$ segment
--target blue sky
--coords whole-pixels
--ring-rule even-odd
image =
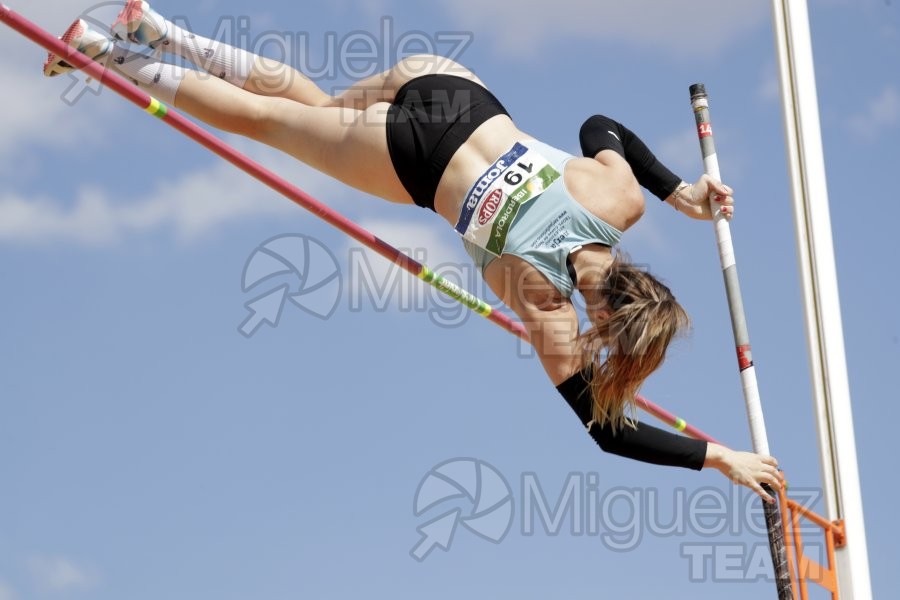
[[[109,599],[422,597],[592,597],[759,598],[772,593],[772,582],[756,580],[753,563],[764,540],[731,502],[717,517],[728,526],[709,535],[695,511],[673,535],[654,525],[672,519],[672,511],[735,494],[719,473],[662,469],[603,455],[580,429],[532,357],[510,336],[476,317],[460,317],[441,299],[385,266],[339,234],[109,93],[86,93],[73,107],[62,100],[73,80],[40,77],[41,51],[3,28],[0,79],[5,86],[0,120],[0,419],[0,600],[40,598]],[[248,16],[257,39],[291,39],[295,62],[324,72],[318,83],[331,90],[349,83],[334,49],[355,32],[379,37],[389,16],[389,42],[413,31],[431,41],[459,31],[473,37],[461,57],[502,99],[522,128],[548,143],[576,152],[578,126],[591,113],[609,113],[639,133],[673,169],[692,181],[702,171],[687,95],[688,84],[703,80],[710,91],[723,177],[738,193],[733,231],[771,444],[795,489],[814,489],[820,482],[768,2],[693,0],[681,3],[559,0],[551,5],[522,2],[343,0],[300,8],[293,2],[158,1],[155,6],[168,16],[184,15],[199,33],[212,33],[222,15]],[[811,0],[810,7],[836,250],[874,593],[887,598],[896,561],[895,466],[888,442],[900,415],[890,378],[900,357],[894,227],[900,216],[894,187],[900,129],[900,6],[882,0]],[[646,217],[622,241],[630,255],[667,281],[693,317],[693,330],[645,386],[644,394],[736,448],[750,445],[712,229],[650,202]],[[419,484],[434,466],[464,456],[488,462],[509,481],[516,513],[510,534],[496,546],[459,527],[448,552],[436,549],[420,564],[408,554],[420,539],[417,528],[441,514],[439,508],[417,517],[412,509]],[[244,265],[265,240],[287,234],[305,236],[334,255],[344,280],[336,312],[326,321],[287,303],[277,328],[265,325],[249,340],[237,332],[258,290],[242,291]],[[451,228],[423,210],[391,206],[354,192],[273,151],[227,136],[234,145],[386,239],[481,289]],[[621,552],[606,537],[574,531],[523,533],[521,509],[534,478],[554,503],[573,475],[594,476],[607,533],[623,522],[644,533]],[[56,34],[86,7],[69,0],[10,4]],[[385,298],[371,297],[365,282],[397,283]],[[101,3],[88,14],[103,21],[115,16],[115,3]],[[641,502],[636,515],[618,500],[628,492]],[[717,557],[699,566],[688,557],[707,550]],[[468,513],[472,504],[460,499],[444,503]],[[287,275],[270,280],[276,285],[300,285]],[[319,252],[313,270],[330,266]]]

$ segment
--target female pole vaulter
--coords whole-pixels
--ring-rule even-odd
[[[663,166],[634,132],[609,117],[596,115],[586,120],[579,134],[584,157],[574,157],[519,130],[501,103],[470,70],[448,59],[427,55],[408,57],[387,71],[358,83],[339,96],[329,96],[294,68],[183,30],[154,11],[146,1],[129,0],[107,36],[78,19],[61,39],[89,57],[129,79],[159,99],[216,128],[263,142],[357,189],[392,202],[416,205],[436,212],[454,227],[493,292],[520,318],[549,378],[603,451],[649,463],[693,469],[716,468],[733,482],[750,488],[767,501],[774,502],[761,486],[782,487],[775,459],[665,432],[629,418],[635,395],[645,379],[663,363],[670,342],[690,321],[668,287],[612,249],[645,212],[642,186],[681,213],[696,219],[711,219],[710,197],[728,219],[733,213],[732,189],[706,176],[690,185]],[[577,291],[583,298],[592,327],[582,333],[571,297]],[[72,70],[60,57],[50,54],[43,70],[52,77]],[[201,70],[184,69],[156,58],[167,53],[182,56]],[[136,53],[116,42],[125,40],[155,49],[154,57]]]

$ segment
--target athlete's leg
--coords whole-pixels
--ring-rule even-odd
[[[412,204],[412,200],[397,177],[388,151],[385,127],[388,104],[375,104],[365,111],[338,107],[313,107],[284,98],[259,96],[194,72],[187,72],[177,91],[175,106],[214,127],[251,138],[281,150],[316,169],[360,190],[394,202]]]
[[[177,55],[210,74],[236,86],[258,95],[288,98],[312,106],[329,105],[331,98],[300,72],[277,61],[263,58],[245,50],[185,30],[155,11],[146,0],[129,0],[111,28],[118,39],[146,45],[159,52]]]
[[[285,98],[311,106],[334,106],[364,110],[377,102],[391,102],[401,86],[410,80],[425,74],[444,73],[469,78],[483,85],[471,71],[448,58],[432,55],[417,55],[406,58],[390,69],[358,82],[346,91],[335,96],[329,95],[296,69],[277,61],[257,56],[247,51],[186,31],[153,10],[145,0],[129,0],[113,26],[113,31],[117,37],[148,45],[152,48],[178,55],[211,74],[247,91],[258,95]]]
[[[132,81],[165,103],[171,104],[214,127],[246,136],[279,149],[353,187],[395,202],[413,203],[395,173],[388,150],[385,126],[389,104],[378,104],[365,111],[334,107],[313,107],[287,99],[255,95],[219,79],[128,50],[113,43],[79,18],[64,35],[63,41]],[[72,71],[60,56],[50,54],[44,68],[45,74],[52,76]]]

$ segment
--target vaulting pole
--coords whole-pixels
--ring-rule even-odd
[[[723,271],[746,407],[750,426],[753,449],[758,454],[769,455],[770,451],[752,355],[748,329],[745,315],[730,227],[728,221],[717,205],[710,199],[710,207],[714,217],[714,223],[721,265]],[[764,508],[779,600],[793,600],[790,570],[785,544],[781,513],[776,503],[765,502]],[[721,182],[721,177],[710,116],[708,96],[702,83],[690,88],[692,101],[706,174]],[[778,496],[767,486],[763,486],[774,500]]]

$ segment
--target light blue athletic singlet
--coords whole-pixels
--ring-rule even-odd
[[[623,233],[587,211],[569,192],[562,176],[566,164],[574,156],[541,142],[531,140],[521,143],[527,150],[535,152],[546,159],[549,164],[559,175],[540,194],[521,206],[509,228],[502,254],[510,254],[520,257],[543,273],[567,299],[575,291],[567,269],[567,259],[570,253],[588,244],[596,243],[612,247],[619,242]],[[467,239],[463,239],[466,250],[482,272],[497,256]],[[467,198],[473,196],[471,190]]]

